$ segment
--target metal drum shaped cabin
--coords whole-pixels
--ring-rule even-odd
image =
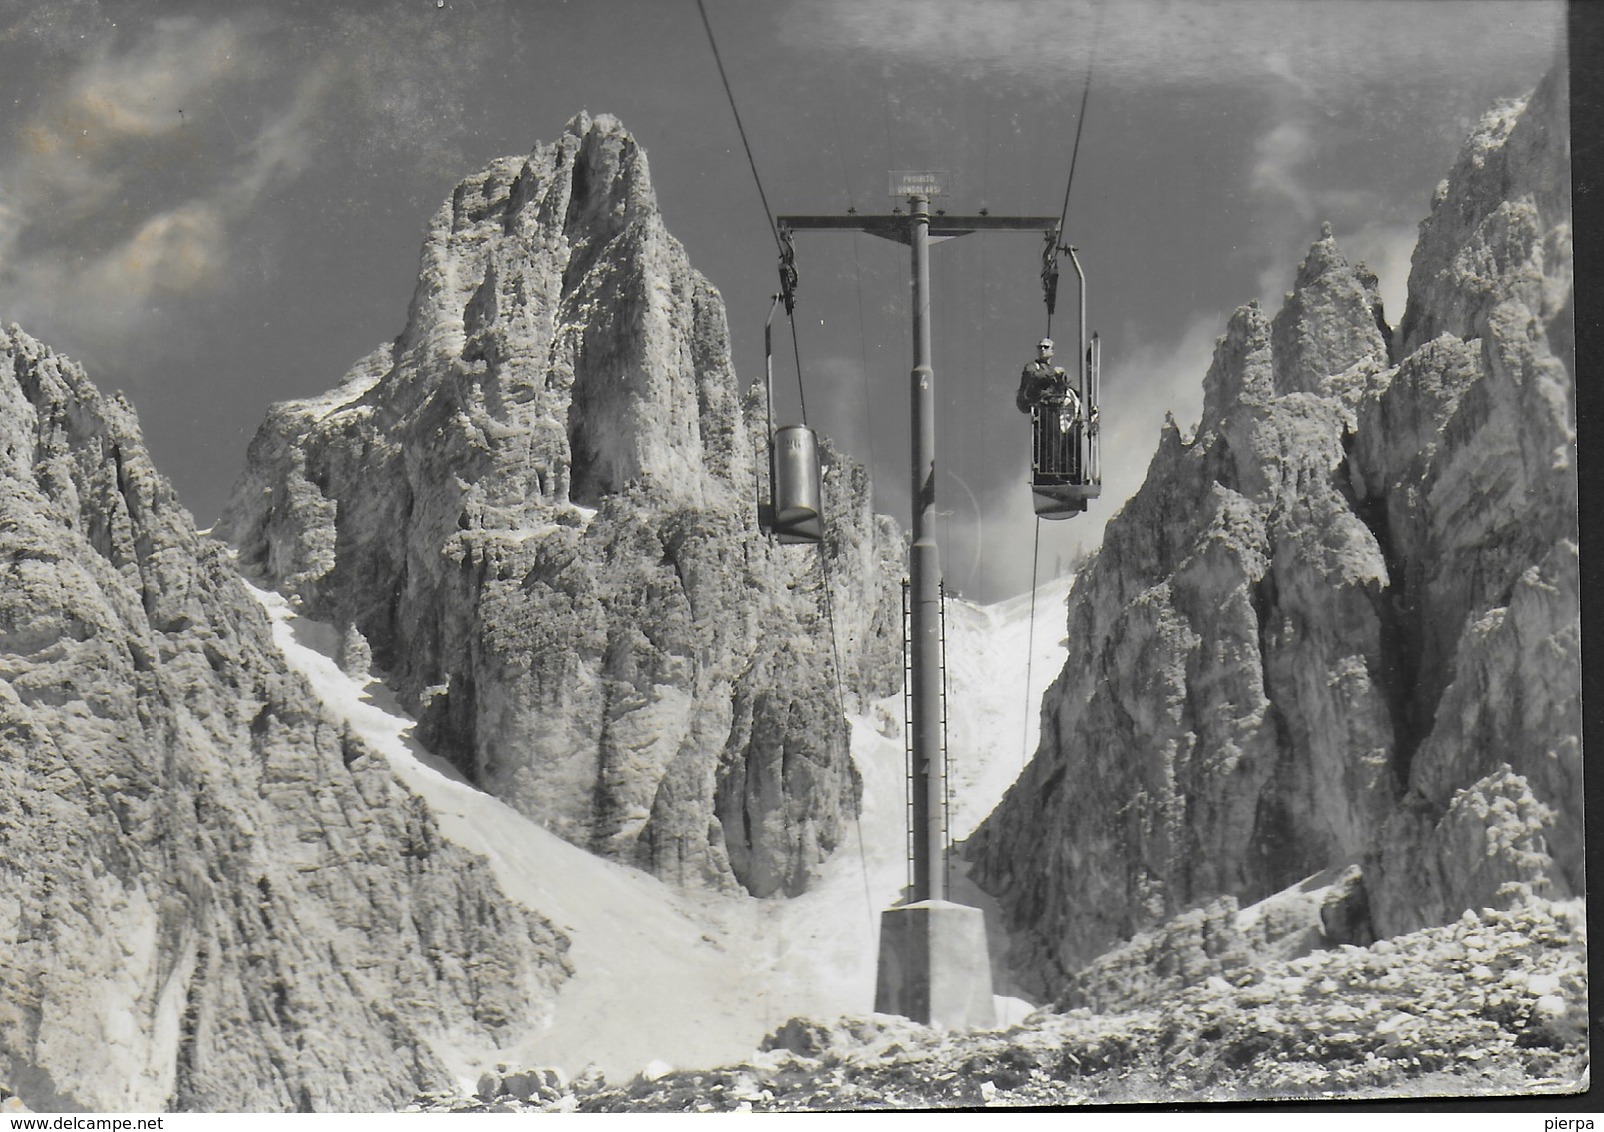
[[[818,543],[823,537],[820,467],[816,434],[806,425],[790,425],[773,430],[770,451],[771,500],[767,509],[765,528],[781,544]]]
[[[823,540],[822,481],[817,436],[806,424],[775,428],[773,422],[772,318],[782,296],[775,295],[765,328],[765,386],[769,439],[769,499],[758,501],[759,528],[781,544],[820,544]]]

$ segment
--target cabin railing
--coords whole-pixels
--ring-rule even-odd
[[[1055,406],[1036,406],[1032,411],[1032,470],[1039,483],[1044,477],[1050,482],[1081,483],[1082,453],[1085,431],[1083,422],[1075,421],[1066,431],[1061,426],[1061,411]]]

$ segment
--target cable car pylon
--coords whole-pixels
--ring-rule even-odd
[[[800,231],[860,231],[908,245],[911,249],[913,365],[910,375],[912,410],[912,543],[909,554],[910,598],[910,701],[913,879],[908,902],[882,912],[875,1010],[951,1027],[992,1026],[995,1016],[983,911],[947,900],[946,785],[942,754],[944,660],[941,650],[941,577],[936,531],[934,372],[932,363],[929,246],[932,238],[950,238],[985,231],[1041,231],[1057,246],[1061,219],[1048,216],[932,215],[927,192],[906,192],[908,209],[887,215],[793,215],[776,217],[782,251],[781,276],[794,287],[795,267],[791,259],[791,234]]]
[[[942,729],[944,674],[941,637],[941,584],[935,525],[935,426],[930,324],[929,242],[983,231],[1043,231],[1048,244],[1043,271],[1050,325],[1056,279],[1056,256],[1064,227],[1091,79],[1088,69],[1062,214],[1058,218],[973,216],[931,216],[930,195],[941,191],[942,174],[893,174],[892,197],[906,197],[909,207],[886,216],[806,215],[773,217],[702,0],[696,2],[770,228],[780,252],[780,276],[788,315],[792,311],[797,280],[791,232],[798,230],[860,231],[908,244],[912,248],[913,399],[913,543],[910,549],[910,776],[913,781],[913,880],[909,903],[883,911],[875,1010],[957,1028],[991,1026],[995,1018],[983,911],[946,901],[946,788]],[[771,515],[779,515],[771,425]],[[1095,344],[1082,363],[1082,386],[1095,365]],[[1082,276],[1082,324],[1084,328],[1084,280]]]

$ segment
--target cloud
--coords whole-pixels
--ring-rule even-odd
[[[1390,325],[1396,327],[1404,311],[1410,267],[1418,236],[1418,226],[1371,223],[1351,232],[1333,229],[1338,246],[1351,262],[1361,262],[1376,274],[1385,317]]]
[[[225,22],[205,25],[189,20],[162,20],[128,50],[118,54],[104,41],[70,68],[18,127],[18,144],[5,172],[7,195],[35,215],[46,214],[61,222],[77,222],[125,192],[142,163],[165,149],[187,126],[181,109],[213,90],[229,70],[229,59],[241,46],[233,27]]]
[[[94,263],[87,273],[95,288],[142,299],[158,286],[173,291],[186,291],[213,281],[221,256],[222,220],[216,209],[203,204],[177,208],[150,218],[130,238]]]
[[[1064,78],[1084,73],[1089,60],[1103,78],[1116,84],[1168,88],[1293,79],[1308,95],[1358,92],[1375,86],[1448,80],[1479,68],[1547,64],[1563,37],[1564,3],[1527,0],[1421,0],[1381,4],[1373,0],[1209,0],[986,0],[823,0],[789,7],[782,17],[782,34],[806,48],[865,53],[898,62],[1006,76],[1018,87],[1065,94]]]
[[[1361,261],[1377,274],[1386,315],[1394,323],[1402,315],[1410,261],[1417,236],[1417,225],[1398,218],[1409,213],[1409,202],[1400,201],[1386,186],[1374,184],[1363,168],[1332,160],[1330,154],[1341,147],[1342,137],[1323,136],[1310,106],[1284,99],[1255,139],[1247,185],[1260,220],[1254,252],[1261,262],[1257,280],[1257,296],[1273,314],[1294,282],[1297,266],[1318,235],[1320,223],[1330,222],[1340,250],[1352,263]]]
[[[1174,338],[1138,346],[1128,357],[1103,360],[1103,521],[1136,492],[1145,480],[1148,463],[1157,446],[1167,416],[1173,416],[1184,435],[1191,432],[1202,415],[1203,381],[1212,359],[1217,341],[1227,328],[1213,316],[1199,316],[1186,324]]]
[[[1300,115],[1276,121],[1254,141],[1254,156],[1249,175],[1249,185],[1255,191],[1276,198],[1285,203],[1300,221],[1307,222],[1315,218],[1317,195],[1300,174],[1302,168],[1317,151],[1317,143],[1308,121]]]
[[[104,37],[53,83],[15,132],[0,172],[5,207],[0,213],[0,292],[11,318],[49,317],[67,307],[88,338],[104,344],[136,322],[154,297],[222,287],[231,226],[273,185],[281,158],[265,150],[236,163],[209,160],[199,140],[210,110],[253,77],[247,36],[232,21],[160,20],[118,50]],[[267,107],[258,128],[281,149],[284,120]]]
[[[1255,140],[1246,185],[1259,220],[1255,250],[1261,264],[1258,272],[1257,297],[1273,312],[1294,282],[1297,265],[1319,232],[1320,222],[1330,219],[1328,205],[1344,194],[1311,175],[1312,162],[1321,149],[1309,109],[1282,96]],[[1385,199],[1377,194],[1375,204],[1382,205]]]
[[[57,122],[70,130],[78,125],[118,138],[145,138],[174,133],[183,126],[173,110],[212,88],[235,68],[234,58],[241,48],[240,35],[229,21],[208,24],[186,19],[157,21],[151,33],[123,55],[114,54],[108,46],[101,45],[74,75],[66,98],[56,105]]]
[[[483,16],[457,15],[445,26],[436,12],[331,12],[322,20],[303,20],[287,10],[252,6],[214,15],[126,22],[120,30],[100,7],[59,9],[77,33],[65,36],[47,20],[0,20],[0,42],[34,50],[53,75],[0,139],[0,314],[61,338],[60,345],[93,363],[133,346],[128,334],[157,317],[167,299],[219,294],[241,275],[244,231],[260,217],[263,203],[280,195],[333,152],[374,169],[398,150],[411,154],[407,167],[460,165],[458,134],[441,123],[461,116],[461,99],[474,82],[473,57],[491,43]]]
[[[314,131],[335,80],[328,60],[299,76],[288,101],[276,114],[263,122],[246,147],[248,158],[226,188],[232,211],[245,212],[278,183],[298,177],[312,162],[315,148]]]
[[[947,505],[951,507],[944,529],[943,566],[951,588],[962,596],[984,601],[998,600],[1028,590],[1033,576],[1031,554],[1039,550],[1038,576],[1043,580],[1054,575],[1063,555],[1062,543],[1068,527],[1085,521],[1085,515],[1066,522],[1043,522],[1045,549],[1037,546],[1032,494],[1023,478],[977,493],[950,490],[962,482],[948,476]]]

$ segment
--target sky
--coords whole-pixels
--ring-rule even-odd
[[[1235,307],[1257,298],[1273,313],[1325,220],[1345,254],[1378,272],[1388,321],[1398,321],[1416,229],[1471,126],[1498,100],[1524,96],[1565,53],[1565,5],[1540,0],[703,0],[767,200],[775,213],[890,211],[889,170],[944,170],[949,212],[1058,215],[1079,130],[1065,229],[1087,272],[1087,323],[1101,337],[1104,494],[1082,517],[1037,524],[1030,509],[1027,426],[1012,404],[1019,371],[1048,325],[1038,282],[1039,234],[981,233],[937,244],[931,255],[940,551],[950,589],[994,601],[1073,566],[1098,545],[1104,523],[1141,483],[1167,413],[1187,432],[1196,422],[1212,347]],[[695,0],[0,1],[0,292],[0,317],[83,363],[101,389],[127,393],[155,459],[203,527],[218,516],[269,404],[330,389],[355,361],[402,331],[427,221],[459,180],[500,156],[530,152],[581,110],[616,114],[645,149],[666,225],[726,299],[738,374],[761,377],[763,324],[776,283],[774,241]],[[776,417],[816,427],[873,470],[877,508],[908,524],[910,321],[907,248],[866,235],[799,233],[795,355],[788,325],[776,334]],[[1066,262],[1052,325],[1061,364],[1074,358],[1076,293]]]

